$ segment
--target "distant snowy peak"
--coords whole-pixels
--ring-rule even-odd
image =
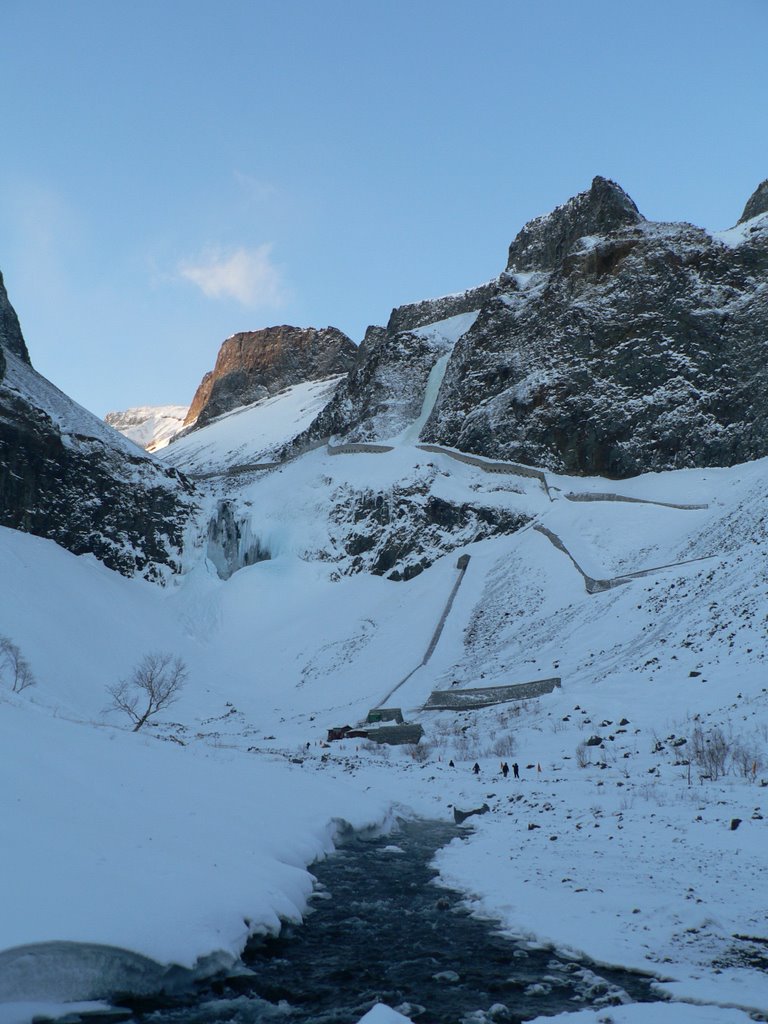
[[[123,411],[106,413],[105,422],[139,446],[150,452],[154,452],[166,446],[172,438],[182,429],[189,407],[180,405],[134,407]]]
[[[333,327],[318,328],[303,328],[281,325],[233,335],[222,344],[213,371],[206,374],[196,392],[185,420],[186,425],[203,426],[214,418],[232,410],[278,393],[288,387],[308,381],[325,379],[348,371],[354,363],[358,348],[344,333]]]

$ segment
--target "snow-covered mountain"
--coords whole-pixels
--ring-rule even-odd
[[[768,421],[765,340],[768,335],[768,192],[764,182],[750,199],[735,230],[712,234],[684,223],[661,224],[647,221],[619,185],[597,176],[590,189],[522,228],[510,248],[507,266],[496,281],[463,294],[394,311],[386,328],[370,328],[347,381],[302,441],[333,434],[342,439],[375,441],[392,432],[391,416],[410,416],[419,390],[446,350],[429,344],[422,332],[427,324],[454,314],[476,314],[450,350],[432,413],[420,430],[420,438],[492,458],[512,459],[558,471],[624,477],[645,471],[688,466],[727,465],[768,454]]]
[[[12,772],[0,793],[0,877],[7,879],[0,916],[0,1021],[30,1021],[36,1000],[111,999],[121,992],[147,993],[234,971],[248,936],[270,934],[306,913],[313,882],[307,866],[330,851],[342,826],[391,828],[396,814],[453,820],[454,809],[489,808],[436,859],[442,880],[460,888],[478,911],[521,940],[566,950],[655,975],[655,995],[672,1003],[605,1006],[574,1007],[573,1023],[743,1024],[768,1008],[762,883],[768,864],[768,684],[768,459],[647,472],[619,481],[561,469],[575,429],[566,401],[561,445],[527,448],[555,399],[545,389],[524,423],[527,441],[512,440],[511,390],[529,351],[516,332],[535,306],[554,330],[581,309],[585,324],[616,325],[618,264],[586,285],[585,256],[631,238],[649,266],[696,236],[675,280],[683,291],[667,332],[683,340],[695,267],[702,285],[701,366],[714,313],[712,275],[723,273],[725,248],[754,269],[729,283],[760,330],[763,223],[759,194],[741,225],[705,244],[693,228],[649,226],[615,185],[598,180],[591,190],[521,233],[513,246],[520,269],[466,293],[395,310],[387,327],[371,329],[349,373],[294,384],[181,433],[152,460],[98,421],[98,428],[30,368],[16,343],[3,342],[3,424],[39,419],[66,451],[108,452],[119,494],[129,471],[165,481],[180,509],[164,521],[140,490],[136,518],[156,530],[178,523],[177,573],[162,586],[111,570],[65,539],[80,515],[90,522],[109,508],[85,475],[79,498],[50,509],[47,531],[23,520],[0,528],[0,630],[26,657],[38,684],[15,692],[9,664],[0,659],[0,740]],[[189,675],[175,702],[139,731],[109,703],[107,687],[132,678],[141,656],[154,650],[182,658]],[[380,706],[396,706],[425,732],[419,745],[387,747],[358,739],[328,744],[329,728],[360,724]],[[463,365],[467,425],[480,416],[494,444],[445,444],[477,436],[468,427],[441,434],[459,387],[456,366]],[[584,355],[576,378],[594,405],[595,430],[615,394],[596,385],[596,364]],[[630,457],[656,459],[644,432],[660,429],[653,408]],[[606,347],[604,370],[632,391],[613,348]],[[229,992],[226,1019],[247,1019],[252,1010]],[[564,363],[572,369],[576,334],[560,337]],[[734,308],[723,334],[735,339],[746,323]],[[109,544],[140,544],[110,522]],[[636,331],[661,314],[648,306],[648,320],[629,303]],[[628,347],[620,359],[643,364],[643,346]],[[503,760],[519,764],[520,780],[500,775]],[[36,482],[30,492],[41,508],[51,492]],[[747,443],[734,419],[732,456]],[[548,351],[543,326],[536,353]]]
[[[76,554],[90,553],[120,572],[159,577],[178,570],[185,528],[193,509],[192,486],[175,470],[160,464],[68,397],[33,369],[15,313],[0,282],[0,445],[0,521],[2,525],[53,539]]]
[[[148,406],[134,407],[126,410],[106,413],[105,422],[143,449],[153,452],[165,447],[174,436],[182,430],[189,406],[167,405],[163,406]]]
[[[0,530],[1,577],[14,594],[2,627],[29,656],[39,685],[19,695],[4,693],[3,740],[18,780],[4,795],[2,848],[14,867],[15,886],[0,929],[1,998],[108,996],[104,947],[113,984],[156,988],[174,963],[199,973],[233,962],[249,931],[272,930],[302,912],[312,883],[301,867],[330,848],[330,819],[342,818],[357,826],[386,820],[393,799],[410,813],[441,817],[486,800],[491,808],[468,841],[441,853],[441,870],[512,931],[586,952],[599,960],[656,971],[673,997],[755,1008],[765,1005],[765,978],[747,965],[759,946],[740,936],[761,935],[759,883],[765,868],[766,830],[760,784],[766,769],[766,536],[763,511],[768,494],[766,461],[730,469],[654,474],[626,482],[612,501],[601,479],[515,477],[404,444],[387,451],[310,452],[277,469],[208,479],[208,508],[235,502],[239,527],[266,557],[219,574],[214,542],[187,554],[187,573],[165,591],[76,558],[46,540]],[[441,556],[441,539],[431,539],[431,565],[406,584],[356,571],[329,512],[338,493],[385,493],[415,478],[457,507],[503,506],[527,525],[459,548],[472,557],[433,654],[422,663],[457,577],[455,552]],[[173,710],[139,736],[121,731],[119,717],[103,714],[106,681],[129,677],[139,651],[172,650],[190,666],[190,679]],[[418,761],[405,751],[322,745],[329,727],[364,720],[369,707],[396,704],[426,731]],[[556,675],[562,685],[547,696],[473,712],[423,710],[430,693],[546,679]],[[728,738],[728,774],[712,781],[692,756],[698,731]],[[498,776],[499,752],[520,762],[523,777],[514,790]],[[38,784],[41,764],[69,765],[65,788]],[[46,872],[28,849],[45,850],[55,834],[58,869]],[[148,957],[139,973],[120,949]],[[181,849],[196,849],[194,863],[180,871]],[[76,944],[60,951],[49,943],[62,937]],[[381,511],[396,522],[402,504]],[[725,857],[739,869],[722,873]]]

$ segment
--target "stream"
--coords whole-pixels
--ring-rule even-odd
[[[343,842],[337,853],[311,868],[317,882],[304,924],[285,927],[278,938],[252,941],[242,958],[253,974],[219,983],[198,994],[194,1004],[145,1006],[133,1018],[146,1024],[250,1024],[278,1021],[288,1024],[354,1024],[377,1002],[383,1002],[420,1024],[481,1024],[485,1022],[520,1022],[544,1014],[653,999],[648,977],[564,958],[551,950],[503,937],[495,923],[473,917],[463,904],[461,894],[434,884],[436,873],[429,865],[436,850],[464,831],[447,822],[401,822],[398,831],[383,837],[368,838],[357,835]]]

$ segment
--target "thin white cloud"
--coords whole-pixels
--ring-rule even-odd
[[[259,203],[273,202],[279,194],[278,188],[270,182],[241,171],[234,170],[234,178],[242,193],[250,203]]]
[[[180,276],[195,284],[207,296],[213,298],[233,298],[244,306],[278,308],[286,302],[287,290],[281,268],[273,263],[271,257],[271,244],[265,243],[254,248],[240,247],[234,250],[208,249],[197,262],[184,262],[179,267]]]

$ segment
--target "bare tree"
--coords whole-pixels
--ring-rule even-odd
[[[112,700],[105,711],[117,710],[125,713],[133,724],[133,731],[137,731],[153,716],[177,700],[188,674],[187,668],[182,659],[165,652],[153,652],[145,655],[134,671],[131,677],[107,688]]]
[[[18,646],[6,636],[0,635],[0,679],[8,677],[12,692],[20,692],[30,686],[34,685],[36,681],[29,664]]]
[[[692,758],[699,767],[705,776],[715,781],[726,772],[727,764],[731,754],[731,745],[725,735],[719,727],[715,727],[705,734],[699,725],[693,731],[691,738],[691,745]]]
[[[736,770],[745,778],[750,778],[754,781],[757,773],[763,769],[765,762],[762,751],[757,741],[754,737],[737,740],[733,747],[732,758]]]

